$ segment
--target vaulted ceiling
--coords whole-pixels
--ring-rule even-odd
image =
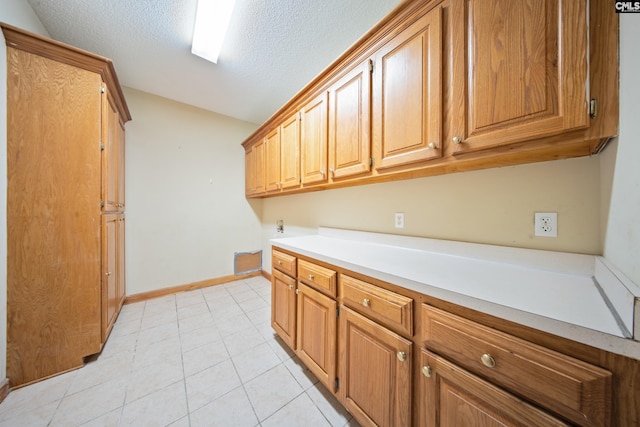
[[[122,85],[257,124],[262,123],[403,0],[237,0],[218,65],[191,54],[191,40],[197,0],[28,0],[52,38],[112,59]]]

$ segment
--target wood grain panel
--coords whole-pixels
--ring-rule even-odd
[[[463,139],[463,143],[456,145],[454,154],[458,154],[561,133],[574,129],[586,128],[589,124],[588,93],[587,3],[583,0],[558,0],[530,1],[497,0],[489,3],[475,0],[453,0],[452,4],[453,82],[452,91],[461,122],[453,121],[454,135]]]
[[[302,184],[309,184],[326,181],[328,178],[327,172],[328,140],[327,116],[328,102],[328,94],[324,92],[305,105],[301,110],[301,176]]]
[[[334,392],[335,388],[336,369],[337,319],[336,309],[337,305],[336,301],[322,294],[303,284],[298,283],[297,300],[297,322],[296,353],[300,359],[311,371],[330,391]]]
[[[280,128],[281,142],[281,159],[280,163],[281,173],[281,188],[300,187],[300,125],[299,114],[295,113],[286,119],[282,124]]]
[[[491,329],[427,305],[422,305],[422,331],[424,345],[438,352],[470,370],[515,393],[519,393],[531,400],[581,425],[596,426],[608,426],[610,422],[611,392],[611,372],[509,335]],[[495,362],[495,366],[489,368],[482,363],[481,356],[489,354]]]
[[[333,84],[329,91],[329,161],[331,177],[336,179],[356,175],[370,171],[371,165],[371,134],[370,130],[371,116],[371,79],[370,62],[367,60],[350,71],[337,82]]]
[[[115,322],[119,308],[118,291],[118,279],[120,275],[118,271],[118,225],[119,218],[117,214],[104,214],[102,217],[102,249],[101,288],[102,324],[101,332],[102,342],[106,342],[108,336]]]
[[[295,279],[285,275],[275,269],[272,274],[272,302],[271,323],[273,328],[288,346],[295,351],[296,327],[296,294],[295,296],[296,283]]]
[[[359,423],[365,426],[390,426],[398,427],[411,425],[412,365],[412,342],[407,340],[344,306],[340,306],[340,393],[344,405],[355,417]],[[403,352],[406,358],[402,361],[398,357],[398,352]]]
[[[7,112],[8,124],[7,153],[8,175],[7,202],[7,321],[7,375],[14,386],[82,365],[82,357],[100,351],[100,149],[100,96],[101,78],[97,74],[9,47],[7,53]]]
[[[373,136],[375,169],[380,169],[433,159],[441,156],[442,91],[441,80],[441,10],[436,8],[419,19],[376,52],[374,61],[373,88]],[[430,142],[435,144],[434,148],[429,147]]]
[[[280,164],[281,160],[281,148],[279,127],[277,127],[267,134],[265,138],[266,150],[265,168],[266,184],[266,191],[271,192],[280,190],[281,184],[281,168]]]
[[[423,425],[427,427],[492,426],[567,426],[568,424],[526,403],[514,396],[469,373],[452,363],[424,349],[421,352],[421,365],[429,370],[429,377],[423,374],[420,380],[422,389],[425,397],[422,403],[425,407]]]
[[[385,326],[411,337],[413,334],[413,301],[412,299],[343,274],[340,274],[340,293],[342,303],[379,322]]]
[[[304,283],[331,297],[335,298],[337,294],[337,275],[334,270],[303,260],[298,260],[298,279]]]
[[[297,257],[278,251],[274,249],[272,252],[272,263],[274,268],[278,269],[291,276],[296,277],[297,270],[296,267],[296,263]]]

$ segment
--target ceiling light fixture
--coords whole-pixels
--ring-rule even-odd
[[[196,55],[217,64],[218,58],[235,4],[235,0],[198,0],[191,52]]]

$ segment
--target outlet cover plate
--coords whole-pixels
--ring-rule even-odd
[[[394,222],[395,228],[404,228],[404,226],[405,216],[403,212],[396,212],[394,218]]]
[[[534,217],[534,232],[535,236],[546,237],[557,237],[558,229],[557,212],[535,212]]]

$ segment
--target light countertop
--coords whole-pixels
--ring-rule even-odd
[[[639,296],[635,285],[618,280],[620,273],[610,271],[606,261],[597,256],[525,249],[327,228],[321,227],[318,234],[270,240],[273,245],[346,269],[473,309],[612,352],[640,359],[640,342],[632,339],[634,321],[637,315],[633,311]],[[603,275],[602,284],[597,280]]]

